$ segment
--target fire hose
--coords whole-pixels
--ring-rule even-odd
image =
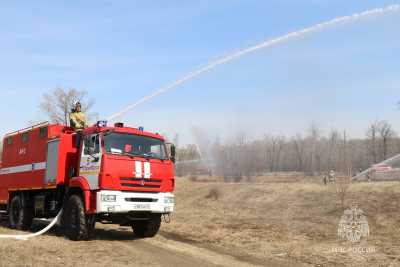
[[[35,233],[19,235],[0,235],[0,239],[10,239],[23,240],[25,241],[31,238],[39,236],[49,231],[57,222],[61,216],[63,210],[61,209],[59,213],[57,215],[51,222],[49,225],[48,225],[43,229]]]

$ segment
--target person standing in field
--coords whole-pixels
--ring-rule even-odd
[[[329,182],[334,183],[336,179],[336,175],[334,170],[330,170],[329,175],[328,173]]]
[[[85,113],[83,112],[82,111],[82,107],[80,102],[77,102],[72,110],[72,111],[70,114],[70,125],[73,129],[77,131],[81,131],[87,126],[87,122]]]

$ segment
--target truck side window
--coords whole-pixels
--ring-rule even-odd
[[[99,136],[100,135],[95,135],[97,136],[92,136],[92,141],[94,144],[94,153],[97,154],[100,152]]]
[[[29,138],[29,133],[27,132],[24,133],[23,132],[21,136],[22,142],[28,142]]]
[[[39,130],[39,136],[42,138],[46,138],[48,134],[48,127],[41,127]]]
[[[7,143],[8,145],[12,145],[13,143],[13,138],[12,137],[8,137],[7,139]]]
[[[97,135],[89,135],[91,136],[86,136],[84,140],[84,154],[87,155],[94,154],[98,154],[100,151],[99,136]]]

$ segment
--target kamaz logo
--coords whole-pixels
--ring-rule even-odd
[[[28,154],[27,153],[27,152],[26,148],[20,148],[18,151],[18,153],[20,156]]]

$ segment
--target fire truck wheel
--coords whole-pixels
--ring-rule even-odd
[[[85,213],[83,200],[80,196],[76,195],[71,195],[67,203],[65,215],[64,220],[64,225],[65,235],[71,240],[77,241],[82,240],[86,240],[90,238],[94,225],[89,218]]]
[[[136,236],[141,238],[154,237],[158,232],[161,225],[161,215],[159,214],[152,214],[149,220],[145,221],[133,221],[132,223],[132,227],[133,231]]]
[[[22,205],[22,201],[20,196],[17,195],[12,198],[10,205],[9,212],[9,224],[11,228],[21,230],[27,230],[31,227],[33,219],[33,210],[26,206],[27,205]]]

